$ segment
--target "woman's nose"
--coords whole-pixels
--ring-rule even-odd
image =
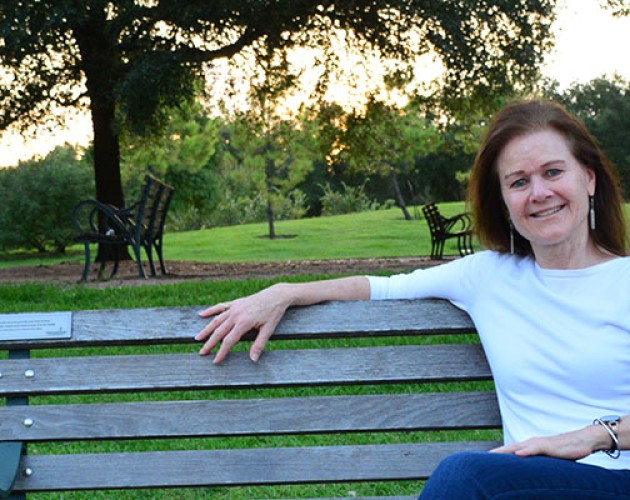
[[[552,191],[547,185],[544,179],[532,178],[530,182],[531,191],[530,194],[532,201],[540,201],[544,200],[552,195]]]

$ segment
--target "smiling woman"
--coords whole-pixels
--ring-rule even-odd
[[[556,244],[571,235],[571,241],[580,245],[575,254],[567,248],[553,256],[563,258],[564,262],[546,263],[564,269],[575,266],[580,267],[585,263],[580,259],[600,261],[608,254],[625,256],[625,225],[621,208],[622,200],[617,174],[583,123],[556,104],[542,101],[531,101],[508,106],[495,118],[488,136],[480,149],[471,179],[469,192],[473,211],[477,215],[476,226],[479,239],[487,248],[526,256],[533,255],[546,261],[548,246],[552,241],[543,237],[540,230],[563,220],[568,226],[555,234]],[[589,211],[600,222],[589,230],[585,222]],[[565,219],[564,215],[570,215],[571,222]]]
[[[521,236],[529,241],[538,262],[542,267],[555,267],[554,257],[560,254],[567,261],[562,264],[566,267],[581,267],[599,262],[603,250],[597,247],[588,237],[589,200],[593,197],[595,190],[595,175],[592,169],[579,163],[573,156],[565,138],[558,132],[552,129],[539,131],[515,138],[506,145],[497,160],[497,167],[502,193],[513,227]]]

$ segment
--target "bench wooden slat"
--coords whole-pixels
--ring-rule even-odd
[[[456,451],[469,450],[486,450],[496,447],[496,442],[481,442],[314,447],[296,448],[274,448],[235,450],[212,450],[103,454],[57,455],[25,456],[21,470],[30,469],[33,473],[27,477],[23,475],[16,480],[15,491],[26,489],[31,491],[117,488],[122,484],[129,488],[158,487],[293,484],[350,481],[407,480],[426,478],[441,459]]]
[[[0,379],[0,395],[71,393],[108,391],[198,389],[308,385],[391,383],[460,380],[482,380],[491,378],[491,373],[481,346],[476,344],[455,344],[362,348],[316,349],[269,351],[256,363],[243,359],[248,353],[232,353],[222,365],[213,365],[211,357],[193,354],[105,356],[64,358],[63,364],[55,359],[10,360],[3,362],[3,375]],[[34,376],[25,377],[27,370]]]
[[[290,309],[280,324],[274,337],[278,339],[383,336],[402,335],[410,333],[424,334],[464,333],[474,331],[474,327],[468,315],[445,300],[394,300],[382,301],[331,302],[304,308]],[[0,340],[0,349],[51,347],[73,347],[93,345],[156,344],[193,342],[194,336],[209,320],[199,318],[197,314],[203,307],[195,307],[155,308],[115,310],[77,311],[73,313],[73,339],[48,339],[28,341],[12,341]]]
[[[95,439],[254,435],[347,432],[400,431],[444,429],[496,428],[501,424],[496,397],[493,392],[481,392],[310,397],[243,400],[186,401],[169,402],[50,405],[0,408],[0,440],[26,440],[33,441]]]

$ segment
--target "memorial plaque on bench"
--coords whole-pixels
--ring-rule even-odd
[[[71,338],[72,334],[72,312],[28,313],[0,314],[0,340],[29,340],[52,339],[64,339]]]

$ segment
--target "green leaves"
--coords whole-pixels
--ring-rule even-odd
[[[41,252],[52,250],[63,253],[67,245],[71,244],[76,233],[71,221],[72,209],[80,200],[93,197],[92,171],[86,163],[76,158],[77,152],[71,147],[59,147],[43,159],[32,160],[21,164],[15,169],[0,170],[0,245],[9,248],[34,248]]]

